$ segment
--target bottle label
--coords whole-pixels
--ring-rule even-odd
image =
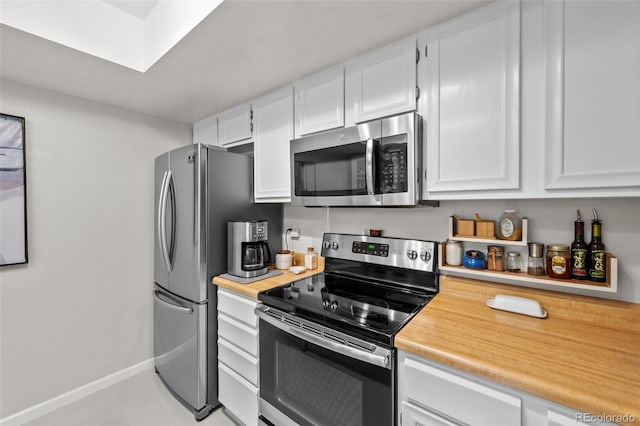
[[[572,275],[576,277],[587,277],[587,268],[586,264],[587,256],[587,251],[583,249],[575,249],[572,253]]]
[[[552,258],[552,262],[551,264],[553,273],[557,275],[564,275],[567,269],[567,263],[565,257],[561,256],[553,256]]]
[[[593,251],[591,257],[591,267],[589,271],[590,277],[595,278],[602,279],[602,280],[606,279],[606,256],[605,251]]]

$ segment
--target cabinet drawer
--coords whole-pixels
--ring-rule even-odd
[[[227,366],[254,385],[258,385],[258,361],[256,357],[251,356],[242,350],[236,347],[231,343],[223,339],[218,339],[218,359]]]
[[[230,412],[247,426],[258,424],[258,389],[245,380],[223,364],[218,363],[219,381],[219,400],[225,407]]]
[[[218,336],[225,339],[254,357],[257,357],[258,337],[258,332],[256,329],[252,328],[221,313],[218,313]]]
[[[403,401],[401,409],[402,421],[402,426],[456,426],[456,424],[437,415],[405,401]]]
[[[406,357],[401,368],[404,368],[404,388],[406,398],[435,412],[440,413],[457,421],[477,426],[505,424],[513,426],[521,425],[521,399],[517,397],[448,372],[410,358]]]
[[[255,328],[257,328],[258,322],[257,316],[254,311],[259,302],[255,301],[238,295],[218,287],[218,311],[222,312]]]

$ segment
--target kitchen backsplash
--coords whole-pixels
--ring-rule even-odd
[[[511,200],[443,201],[438,208],[428,207],[402,208],[308,208],[286,205],[284,211],[284,230],[291,227],[300,228],[300,239],[289,240],[290,247],[301,252],[311,245],[320,251],[322,234],[326,232],[334,232],[362,234],[373,228],[383,230],[385,236],[436,240],[441,242],[447,238],[449,217],[454,214],[460,217],[474,217],[475,212],[485,219],[497,220],[506,208],[517,209],[518,214],[529,219],[529,241],[570,244],[573,239],[574,224],[576,208],[588,213],[595,207],[602,221],[603,241],[609,251],[619,258],[618,281],[619,289],[617,294],[606,294],[576,290],[575,293],[623,300],[640,303],[640,198],[612,198],[614,199]],[[586,231],[586,241],[590,241],[590,232]]]

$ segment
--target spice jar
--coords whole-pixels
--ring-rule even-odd
[[[487,267],[488,270],[499,271],[504,271],[504,263],[503,259],[504,253],[504,248],[501,246],[492,245],[488,246]]]
[[[446,264],[453,266],[458,266],[462,264],[462,252],[463,254],[462,242],[458,241],[447,240],[446,243],[445,254]]]
[[[532,242],[528,244],[529,252],[527,274],[535,276],[541,276],[545,275],[545,264],[543,256],[544,244]]]
[[[569,279],[571,271],[570,270],[570,251],[568,245],[558,244],[550,244],[547,246],[546,265],[546,270],[547,274],[550,278],[563,279]]]
[[[514,252],[508,252],[507,255],[506,266],[506,270],[510,272],[521,272],[521,266],[520,261],[521,263],[520,253]]]

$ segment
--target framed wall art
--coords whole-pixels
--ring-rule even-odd
[[[0,266],[27,263],[27,231],[26,198],[25,125],[25,118],[0,113]]]

